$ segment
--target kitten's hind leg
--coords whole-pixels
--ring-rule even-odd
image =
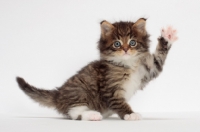
[[[74,120],[78,120],[78,119],[82,120],[93,121],[98,121],[102,120],[102,116],[100,112],[92,110],[91,110],[86,106],[77,106],[72,108],[68,111],[68,115]]]

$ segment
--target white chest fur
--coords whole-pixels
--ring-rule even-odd
[[[124,97],[126,100],[127,101],[131,100],[130,99],[137,90],[140,89],[141,85],[141,81],[144,76],[144,69],[143,67],[140,67],[136,70],[131,72],[128,79],[126,80],[122,86],[124,90]]]

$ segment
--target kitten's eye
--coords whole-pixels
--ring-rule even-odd
[[[135,44],[137,44],[135,40],[131,40],[129,43],[130,46],[133,47],[137,45]]]
[[[114,42],[113,46],[114,44],[114,47],[118,48],[122,45],[121,44],[119,41],[115,41],[117,42]]]

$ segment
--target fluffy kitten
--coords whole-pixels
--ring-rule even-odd
[[[25,82],[23,78],[17,77],[17,81],[21,89],[31,98],[42,105],[55,108],[58,112],[63,114],[74,120],[87,120],[96,121],[109,116],[114,113],[118,114],[121,119],[128,120],[137,120],[141,119],[141,116],[133,111],[127,102],[129,101],[131,97],[137,90],[142,89],[149,81],[158,76],[161,71],[162,71],[165,60],[172,43],[177,39],[175,30],[170,27],[161,30],[161,37],[158,38],[158,44],[154,54],[149,54],[149,36],[145,28],[146,19],[141,18],[134,23],[132,22],[117,22],[112,24],[106,21],[101,21],[101,35],[98,43],[98,47],[100,51],[100,60],[94,61],[83,68],[75,75],[68,79],[61,87],[54,90],[45,90],[37,88]]]

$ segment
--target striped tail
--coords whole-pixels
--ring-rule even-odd
[[[58,92],[57,90],[47,90],[39,89],[35,87],[28,84],[23,78],[17,77],[16,80],[21,90],[26,94],[32,99],[40,104],[44,106],[50,107],[54,107],[55,109],[56,105],[56,101],[55,98]]]

